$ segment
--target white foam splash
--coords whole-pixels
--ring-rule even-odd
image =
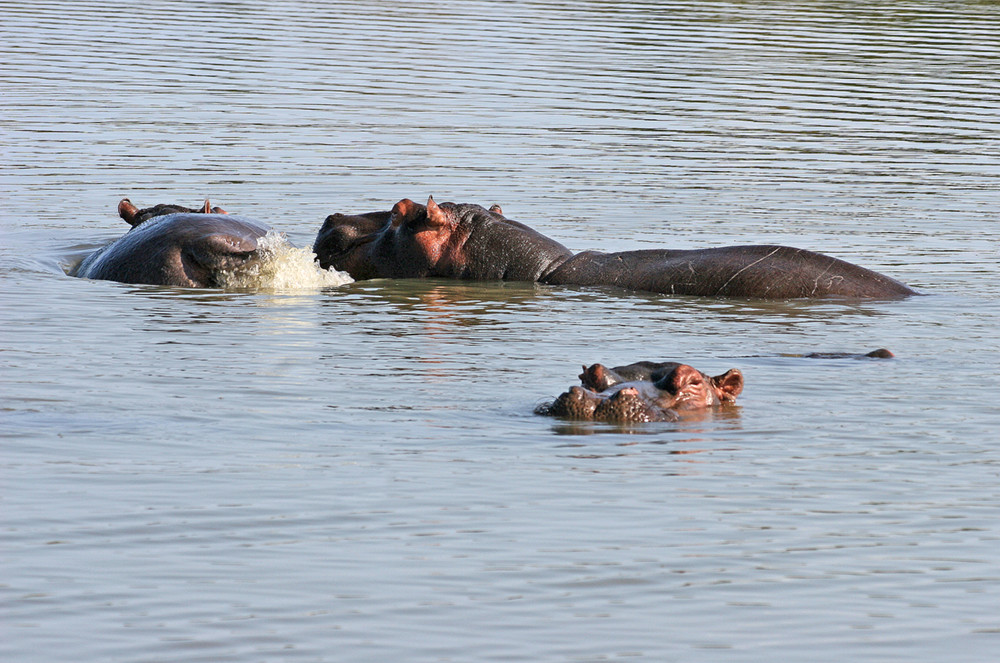
[[[258,250],[259,260],[252,261],[231,271],[224,271],[219,276],[220,286],[226,289],[246,289],[276,291],[292,291],[342,285],[354,281],[346,272],[339,272],[332,268],[323,270],[316,261],[316,255],[309,249],[292,247],[283,234],[272,231],[258,241]]]

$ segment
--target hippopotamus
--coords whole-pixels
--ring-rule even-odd
[[[390,210],[353,215],[334,214],[327,217],[313,246],[322,267],[346,271],[357,280],[377,278],[405,278],[436,277],[485,280],[533,281],[554,285],[615,286],[632,290],[678,295],[778,299],[825,297],[894,299],[916,294],[914,290],[894,279],[836,258],[802,249],[773,245],[751,245],[689,250],[656,249],[605,253],[590,250],[575,254],[560,243],[519,222],[506,218],[498,205],[487,209],[475,204],[436,203],[431,196],[425,206],[404,198]]]
[[[252,219],[231,215],[207,201],[199,208],[189,208],[177,205],[162,204],[140,210],[126,198],[119,203],[118,210],[121,217],[133,227],[125,235],[87,256],[70,274],[85,278],[117,281],[126,283],[198,287],[213,287],[217,285],[218,277],[223,270],[231,270],[255,258],[258,242],[269,230],[268,226]]]
[[[673,362],[656,362],[642,361],[608,369],[600,363],[585,367],[580,376],[582,386],[573,386],[551,403],[539,406],[535,413],[575,420],[627,423],[674,421],[733,402],[742,391],[744,383],[742,373],[735,368],[713,378],[689,365]]]
[[[798,355],[793,354],[784,356],[824,359],[866,359],[870,358],[879,359],[890,359],[896,357],[893,352],[885,348],[881,348],[865,353],[833,352],[814,352]]]

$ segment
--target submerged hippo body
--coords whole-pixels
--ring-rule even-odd
[[[551,403],[538,407],[536,413],[580,421],[601,421],[613,423],[633,423],[663,421],[677,421],[693,414],[716,408],[725,403],[733,402],[743,389],[743,376],[739,370],[731,369],[722,375],[711,377],[688,365],[671,362],[640,362],[621,367],[608,368],[600,364],[585,367],[580,377],[582,386],[573,386]]]
[[[260,222],[227,214],[219,208],[212,208],[208,202],[200,210],[172,205],[160,205],[140,211],[126,199],[119,204],[119,214],[133,227],[126,234],[87,257],[71,272],[73,276],[138,284],[167,285],[189,287],[215,287],[221,272],[233,269],[255,258],[259,240],[270,229]]]
[[[563,245],[522,224],[504,217],[498,206],[488,210],[473,204],[435,203],[431,198],[426,206],[402,199],[390,212],[374,212],[355,216],[336,214],[327,217],[313,248],[324,268],[332,267],[349,272],[354,279],[434,277],[536,281],[556,285],[611,286],[669,294],[777,299],[834,296],[853,298],[899,298],[917,293],[904,284],[873,271],[819,253],[783,246],[742,246],[694,250],[649,250],[608,253],[588,251],[575,255]]]
[[[613,253],[583,252],[572,257],[546,277],[546,282],[555,285],[609,285],[668,294],[719,297],[748,297],[770,299],[806,298],[832,296],[851,298],[897,298],[917,294],[907,286],[884,275],[836,258],[807,250],[778,245],[746,245],[692,250],[644,250]]]

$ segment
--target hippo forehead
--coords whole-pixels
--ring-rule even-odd
[[[327,217],[317,239],[317,245],[321,242],[326,250],[337,252],[345,251],[360,239],[379,233],[386,229],[391,217],[391,212],[380,211],[354,215],[335,213]]]
[[[500,228],[504,226],[533,233],[538,232],[526,225],[506,217],[501,214],[485,208],[477,204],[444,202],[438,205],[449,214],[457,225],[475,228],[490,227]]]

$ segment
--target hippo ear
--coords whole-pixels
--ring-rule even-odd
[[[229,213],[217,206],[213,207],[211,204],[209,199],[206,199],[200,213],[210,214],[227,214]]]
[[[739,370],[734,368],[721,375],[717,376],[711,378],[712,385],[719,399],[724,402],[731,402],[735,401],[737,396],[742,392],[744,385],[743,375]]]
[[[428,199],[426,207],[427,211],[427,222],[429,226],[437,228],[443,228],[452,226],[451,219],[448,214],[437,205],[431,195]]]
[[[391,217],[393,225],[397,225],[415,220],[419,214],[421,206],[409,199],[402,199],[393,206],[391,213]]]
[[[584,366],[579,378],[584,386],[594,391],[601,392],[622,381],[619,377],[603,365],[598,363],[588,367]]]
[[[142,222],[138,218],[140,210],[133,205],[128,198],[123,198],[118,205],[118,212],[121,218],[126,221],[132,228]]]
[[[490,212],[503,216],[503,212],[501,206],[497,204],[493,204],[489,209]]]

